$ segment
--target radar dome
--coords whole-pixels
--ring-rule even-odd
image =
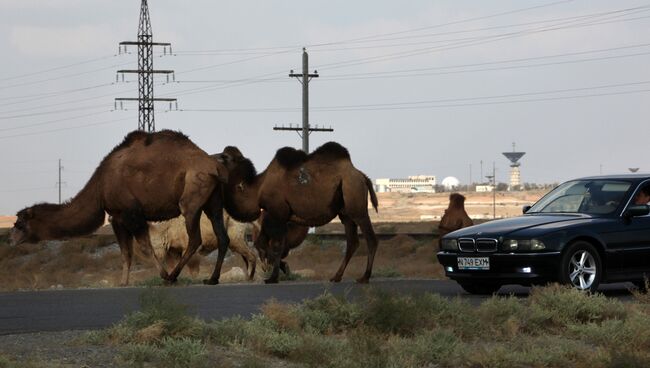
[[[441,184],[445,189],[446,190],[452,190],[457,187],[458,187],[460,183],[458,179],[455,177],[450,176],[443,179]]]

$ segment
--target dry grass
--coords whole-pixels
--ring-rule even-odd
[[[583,368],[647,367],[650,363],[650,311],[641,303],[622,303],[597,294],[591,295],[555,285],[536,289],[528,299],[492,296],[477,307],[457,299],[449,300],[436,294],[402,295],[372,289],[352,303],[341,296],[326,294],[298,305],[270,301],[250,320],[236,318],[208,323],[192,319],[182,314],[183,308],[164,296],[164,289],[150,290],[142,311],[134,313],[103,335],[96,333],[88,338],[95,344],[117,344],[126,348],[122,356],[122,364],[162,364],[166,361],[193,367],[202,366],[215,357],[210,354],[216,346],[238,351],[250,358],[250,364],[256,366],[269,359],[279,360],[279,366],[355,368],[360,367],[574,367]]]

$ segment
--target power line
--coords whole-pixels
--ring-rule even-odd
[[[119,55],[109,55],[100,57],[79,62],[74,63],[56,67],[23,74],[9,77],[0,78],[0,81],[4,81],[18,79],[40,74],[48,73],[57,70],[64,69],[85,64],[92,63],[98,61],[104,60],[118,56]]]
[[[8,131],[25,129],[33,127],[48,125],[66,121],[74,120],[86,117],[99,115],[105,113],[112,112],[109,110],[103,110],[103,111],[85,114],[71,117],[67,117],[63,118],[36,123],[17,126],[5,128],[0,128],[0,132],[4,131]]]
[[[562,25],[562,23],[538,28],[483,37],[479,40],[475,42],[460,42],[453,44],[443,46],[413,50],[372,57],[357,59],[321,65],[319,68],[325,67],[329,67],[328,70],[347,67],[413,56],[439,51],[445,51],[465,47],[470,47],[503,40],[510,38],[517,37],[526,36],[537,33],[567,29],[580,26],[595,25],[593,20],[589,22],[580,24],[569,24],[574,23],[578,20],[582,21],[586,18],[602,17],[623,12],[635,11],[642,9],[650,8],[650,6],[645,6],[605,12],[595,13],[574,18],[573,17],[571,22],[563,22],[568,24]],[[214,87],[208,86],[181,91],[178,95],[185,94],[193,94],[257,83],[253,79],[276,74],[272,73],[250,78],[248,82],[235,83]]]
[[[381,55],[377,56],[360,58],[320,65],[320,69],[327,67],[329,70],[334,69],[367,64],[376,62],[393,60],[408,57],[422,55],[434,52],[445,51],[491,43],[517,37],[528,36],[534,34],[567,29],[584,26],[599,25],[604,23],[595,23],[591,20],[589,23],[575,24],[569,24],[565,25],[559,24],[520,31],[499,34],[482,37],[470,41],[440,46],[430,47]]]
[[[66,113],[66,112],[86,110],[92,109],[96,109],[106,105],[100,105],[88,106],[73,108],[64,109],[45,111],[43,112],[24,114],[8,116],[0,116],[0,120],[6,120],[19,118],[36,116],[52,114]]]
[[[120,63],[122,64],[117,64],[106,67],[91,70],[87,71],[64,75],[61,76],[44,79],[16,84],[10,85],[0,86],[0,90],[12,88],[32,85],[39,84],[61,79],[72,78],[105,70],[114,69],[118,67],[130,64],[131,63]]]
[[[377,103],[373,104],[341,105],[313,107],[314,111],[345,111],[378,110],[403,109],[423,108],[415,105],[426,105],[425,108],[438,107],[440,103],[459,102],[511,98],[540,95],[565,93],[601,89],[627,87],[650,84],[650,80],[636,82],[612,84],[575,88],[558,89],[542,91],[529,92],[484,96],[416,101]],[[524,100],[483,102],[479,104],[494,104],[516,102],[527,102],[589,97],[606,96],[634,93],[646,93],[648,89],[638,90],[609,92],[594,94],[552,97],[522,101]],[[294,108],[248,108],[246,109],[181,109],[178,111],[189,112],[285,112],[298,111]],[[472,104],[465,105],[453,105],[454,106],[472,106]],[[441,107],[447,107],[452,105],[444,105]]]
[[[134,118],[130,117],[129,118],[115,119],[98,122],[94,123],[79,125],[68,127],[47,130],[34,132],[11,135],[5,136],[0,136],[0,140],[5,139],[20,137],[28,136],[32,136],[50,133],[70,130],[86,128],[91,127],[110,124],[127,120],[131,120]]]
[[[15,97],[0,98],[0,100],[19,99],[23,99],[23,100],[14,102],[10,102],[2,104],[0,106],[5,106],[21,104],[29,102],[34,101],[51,98],[55,98],[61,96],[84,91],[110,86],[114,85],[116,83],[106,83],[87,87],[55,91]]]

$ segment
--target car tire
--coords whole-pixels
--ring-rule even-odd
[[[467,292],[471,294],[480,295],[491,295],[498,291],[502,285],[494,283],[476,282],[459,282],[459,285]]]
[[[578,241],[569,245],[567,249],[565,250],[561,260],[559,279],[561,283],[571,286],[579,290],[591,292],[596,291],[602,278],[603,269],[600,255],[596,249],[591,243],[584,241]]]

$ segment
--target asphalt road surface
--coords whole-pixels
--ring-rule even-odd
[[[124,315],[139,308],[139,298],[144,288],[116,288],[114,289],[85,289],[0,293],[0,335],[35,332],[106,328],[122,319]],[[238,315],[247,317],[259,312],[259,307],[266,301],[272,298],[282,302],[299,302],[304,299],[316,297],[327,291],[336,294],[343,294],[351,298],[359,295],[367,286],[347,281],[338,284],[315,282],[287,282],[274,285],[254,284],[229,284],[210,286],[167,287],[166,290],[181,303],[189,307],[190,312],[205,320],[221,319]],[[438,280],[393,279],[372,279],[370,286],[405,293],[435,292],[447,297],[459,296],[467,299],[472,303],[477,304],[488,297],[466,294],[454,281]],[[633,299],[627,288],[632,284],[602,285],[600,290],[608,296],[618,298],[625,301]],[[525,298],[528,294],[529,288],[514,286],[505,286],[499,291],[499,295],[514,295]]]

